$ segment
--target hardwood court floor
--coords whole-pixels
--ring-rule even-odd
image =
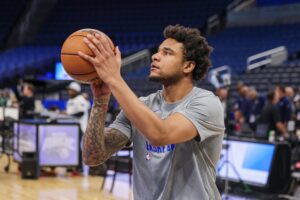
[[[9,173],[4,172],[4,167],[6,164],[7,160],[5,156],[1,156],[0,159],[0,200],[123,200],[130,199],[130,196],[128,187],[128,183],[120,182],[120,181],[115,183],[114,193],[112,195],[107,191],[110,186],[110,180],[107,181],[106,187],[104,191],[100,191],[100,186],[102,182],[102,177],[97,176],[86,176],[88,177],[78,176],[74,177],[70,176],[56,177],[41,177],[37,180],[27,180],[21,179],[21,175],[17,171],[17,165],[14,163],[10,169]]]

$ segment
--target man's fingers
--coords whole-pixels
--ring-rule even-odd
[[[115,50],[116,56],[121,57],[121,53],[118,46],[115,48]]]
[[[99,48],[101,45],[101,52],[106,52],[106,55],[114,55],[114,53],[109,44],[109,41],[108,40],[104,35],[96,33],[95,36],[100,42]]]
[[[101,51],[100,53],[98,46],[97,48],[97,44],[99,44],[99,40],[98,42],[94,37],[90,37],[82,39],[84,40],[84,41],[92,51],[96,57],[101,57]]]
[[[92,57],[80,51],[78,53],[79,56],[91,63],[95,63],[95,59]]]

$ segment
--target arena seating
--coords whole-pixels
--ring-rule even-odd
[[[267,6],[282,5],[286,4],[299,3],[300,1],[300,0],[256,0],[256,5],[260,7],[263,6]]]
[[[0,79],[5,78],[11,77],[17,75],[22,75],[27,72],[34,72],[31,70],[38,70],[38,69],[46,66],[50,63],[54,63],[59,58],[60,54],[60,47],[56,46],[53,47],[49,46],[25,46],[9,50],[8,50],[0,54]]]
[[[210,45],[214,47],[214,51],[212,54],[212,58],[214,67],[219,67],[223,65],[227,65],[231,66],[233,73],[237,74],[241,74],[245,72],[246,66],[246,61],[249,56],[274,48],[280,46],[286,46],[289,53],[294,53],[300,50],[300,43],[294,41],[300,41],[300,24],[288,24],[286,25],[262,26],[252,27],[228,28],[216,35],[208,38]]]
[[[127,44],[132,45],[130,50],[140,49],[140,46],[134,47],[137,44],[146,47],[150,45],[157,44],[157,40],[162,40],[161,32],[164,27],[169,24],[173,24],[177,23],[197,27],[203,26],[207,18],[216,13],[220,13],[232,0],[228,0],[216,3],[216,0],[203,2],[194,0],[184,1],[160,1],[156,0],[151,2],[151,4],[147,1],[130,0],[125,2],[121,0],[115,0],[108,3],[95,0],[88,1],[83,4],[78,0],[64,0],[57,3],[51,15],[49,16],[37,37],[35,43],[39,44],[54,45],[52,44],[60,45],[67,35],[79,29],[88,27],[100,29],[112,37],[121,48]]]

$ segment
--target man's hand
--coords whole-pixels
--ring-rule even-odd
[[[92,57],[79,51],[78,53],[80,57],[81,57],[89,62],[94,66],[97,73],[102,81],[109,85],[110,81],[121,78],[120,67],[121,69],[121,54],[118,47],[115,48],[115,50],[111,49],[109,42],[105,36],[97,33],[95,35],[89,34],[84,39],[84,41],[95,55],[95,57]]]

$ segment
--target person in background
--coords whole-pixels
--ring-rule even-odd
[[[69,98],[66,105],[66,114],[67,114],[74,117],[78,122],[80,124],[80,128],[83,134],[85,131],[87,126],[88,120],[88,112],[90,108],[90,106],[89,102],[81,93],[81,86],[76,82],[72,82],[67,86],[68,94]]]
[[[283,86],[277,86],[276,88],[276,92],[277,92],[279,99],[279,103],[278,101],[277,106],[279,111],[281,123],[282,122],[286,127],[289,120],[291,120],[292,114],[292,104],[286,95],[285,91],[285,87]]]
[[[288,86],[284,88],[286,89],[285,90],[286,96],[287,96],[289,100],[293,100],[294,96],[294,89],[292,87]]]
[[[300,87],[299,87],[297,92],[294,98],[293,97],[293,102],[295,106],[295,117],[296,125],[296,129],[300,129]]]
[[[288,86],[286,87],[285,88],[285,92],[286,96],[289,100],[291,104],[292,114],[292,119],[296,118],[295,117],[296,108],[294,103],[294,99],[295,95],[293,87]]]
[[[16,95],[12,89],[9,89],[8,94],[9,92],[8,97],[6,104],[7,107],[12,107],[17,108],[19,107],[19,103],[17,98]]]
[[[66,109],[66,114],[67,114],[73,117],[77,120],[80,125],[80,129],[82,133],[81,136],[86,131],[88,120],[90,106],[90,102],[81,94],[81,85],[76,82],[72,82],[67,86],[68,91],[69,99],[67,102]],[[81,159],[81,155],[80,157],[80,163],[78,169],[80,171],[82,170],[85,176],[89,174],[89,169],[87,165],[82,166]],[[80,145],[82,149],[82,141],[80,138]]]
[[[236,107],[235,105],[236,110],[242,111],[241,112],[242,114],[246,121],[246,122],[249,121],[250,113],[251,103],[247,96],[249,91],[249,87],[245,85],[241,85],[243,86],[240,86],[238,91],[239,95],[236,100]]]
[[[34,118],[35,106],[35,101],[34,92],[35,88],[32,84],[28,83],[25,83],[23,89],[23,91],[20,103],[20,118],[27,119],[32,119]]]
[[[7,98],[5,96],[5,91],[1,89],[0,90],[0,107],[5,107],[6,106]]]
[[[216,89],[216,94],[219,98],[222,104],[224,112],[225,127],[229,126],[228,125],[230,120],[233,120],[233,117],[230,117],[234,114],[231,114],[232,110],[232,108],[233,102],[229,102],[228,95],[229,97],[228,91],[229,93],[228,88],[224,87],[223,87]]]
[[[280,118],[280,114],[278,110],[277,104],[279,99],[278,94],[275,90],[272,90],[267,93],[267,102],[263,108],[261,115],[260,122],[261,123],[265,124],[268,128],[268,132],[271,132],[269,131],[274,130],[276,134],[276,136],[282,136],[286,139],[290,138],[284,124],[283,123]]]
[[[256,90],[254,87],[250,87],[248,93],[248,98],[250,101],[250,108],[249,117],[247,123],[249,123],[250,127],[253,131],[256,129],[256,122],[259,117],[260,116],[265,103],[265,98],[261,96],[258,95]]]
[[[23,91],[25,83],[23,79],[21,78],[18,79],[18,85],[17,83],[16,88],[14,88],[15,93],[17,98],[20,99],[21,99],[23,95]]]

